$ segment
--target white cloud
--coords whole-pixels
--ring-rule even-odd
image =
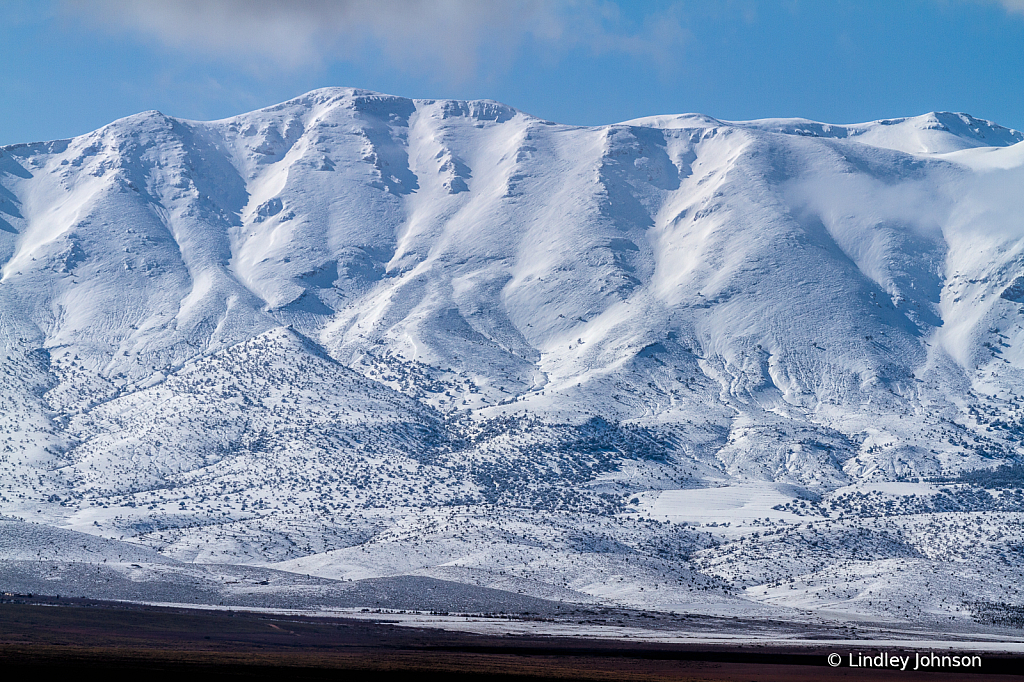
[[[1024,0],[997,0],[1008,12],[1015,13],[1024,14]]]
[[[1024,15],[1024,0],[954,0],[961,3],[966,2],[978,4],[997,5],[1002,7],[1008,14],[1015,14]],[[942,3],[947,3],[951,0],[936,0]]]
[[[648,17],[641,27],[626,31],[617,5],[607,0],[64,0],[63,8],[108,29],[141,33],[168,47],[243,61],[255,60],[284,69],[295,69],[342,60],[365,59],[368,52],[375,52],[392,66],[406,71],[425,73],[447,80],[462,80],[474,75],[485,65],[487,69],[505,69],[518,49],[528,42],[556,50],[583,46],[598,52],[615,52],[664,59],[684,38],[678,6],[670,6],[668,12]]]

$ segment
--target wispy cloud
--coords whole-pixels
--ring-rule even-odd
[[[1024,0],[952,0],[955,2],[966,2],[978,4],[997,5],[1002,7],[1007,13],[1020,15],[1024,16]],[[951,0],[937,0],[937,2],[944,3],[950,2]]]
[[[1024,15],[1024,0],[996,0],[1009,12]]]
[[[424,73],[446,80],[464,80],[484,69],[506,69],[517,51],[529,43],[556,51],[581,47],[600,52],[617,52],[663,60],[682,43],[685,36],[679,2],[656,14],[651,13],[636,26],[624,21],[617,3],[602,0],[63,0],[64,10],[87,19],[93,26],[141,34],[170,48],[198,52],[208,56],[243,61],[259,60],[262,64],[289,70],[375,56],[404,71]]]

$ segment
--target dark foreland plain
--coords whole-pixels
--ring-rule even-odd
[[[917,680],[1024,680],[1024,659],[1018,655],[983,653],[981,670],[934,672],[847,668],[845,658],[851,654],[875,655],[884,649],[892,655],[914,655],[914,648],[855,645],[843,648],[844,666],[831,669],[826,656],[838,650],[836,645],[801,646],[644,643],[609,639],[477,634],[396,625],[384,614],[377,620],[301,616],[240,611],[216,611],[161,607],[95,600],[7,594],[0,604],[0,665],[7,674],[46,672],[107,675],[111,679],[181,679],[183,675],[282,679],[387,680],[445,676],[448,680],[609,680],[794,681],[830,679],[889,680],[908,675]],[[712,623],[712,618],[698,617],[692,625],[714,631],[726,626],[742,629],[742,622]],[[807,632],[811,638],[824,636],[822,632]]]

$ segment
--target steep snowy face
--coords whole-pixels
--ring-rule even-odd
[[[153,112],[128,117],[78,139],[0,148],[0,331],[11,362],[24,362],[34,348],[48,351],[43,373],[49,396],[32,413],[88,411],[90,404],[142,390],[191,361],[287,325],[321,345],[333,359],[441,410],[470,410],[481,419],[525,410],[550,420],[581,423],[596,415],[671,430],[678,451],[729,473],[827,487],[867,474],[899,478],[975,466],[989,456],[1016,457],[1015,435],[980,422],[979,413],[1016,424],[1023,349],[1024,250],[1022,133],[961,114],[942,113],[842,127],[795,119],[732,123],[699,116],[656,117],[592,128],[552,124],[497,103],[413,100],[350,89],[324,89],[270,108],[217,122],[184,122]],[[401,381],[388,372],[368,373],[381,364],[420,368]]]
[[[74,594],[100,589],[92,566],[76,584],[54,562],[107,562],[131,584],[156,563],[161,587],[176,574],[189,602],[197,598],[195,564],[256,564],[329,578],[428,576],[550,598],[737,613],[815,609],[940,622],[1019,604],[1021,512],[1021,466],[985,471],[1020,459],[1024,417],[1024,149],[1021,133],[961,114],[942,113],[855,125],[830,125],[798,119],[726,122],[699,115],[659,116],[599,128],[555,125],[494,102],[413,100],[350,89],[325,89],[264,110],[216,122],[182,121],[148,111],[71,140],[0,148],[0,515],[0,558],[25,560],[9,576],[31,574]]]

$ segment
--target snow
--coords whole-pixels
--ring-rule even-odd
[[[773,508],[794,500],[794,491],[791,486],[767,484],[757,485],[738,485],[715,488],[658,491],[650,502],[640,507],[651,518],[662,520],[667,519],[675,523],[730,525],[739,523],[745,525],[755,520],[767,519],[797,522],[802,518],[791,513],[777,510]]]
[[[0,512],[23,521],[155,552],[178,571],[190,565],[271,567],[328,581],[428,577],[547,599],[735,613],[846,613],[849,617],[969,619],[989,609],[1019,609],[1020,486],[960,482],[960,473],[1020,462],[1024,422],[1023,134],[964,114],[942,113],[845,126],[787,118],[733,123],[695,114],[652,117],[599,127],[561,126],[489,101],[414,100],[353,89],[327,88],[263,110],[213,122],[184,121],[147,111],[74,139],[0,148]],[[908,593],[881,601],[864,596],[887,581]],[[976,599],[962,593],[953,577],[967,571]],[[981,544],[973,554],[956,549],[964,533]],[[940,575],[926,591],[913,577]]]

